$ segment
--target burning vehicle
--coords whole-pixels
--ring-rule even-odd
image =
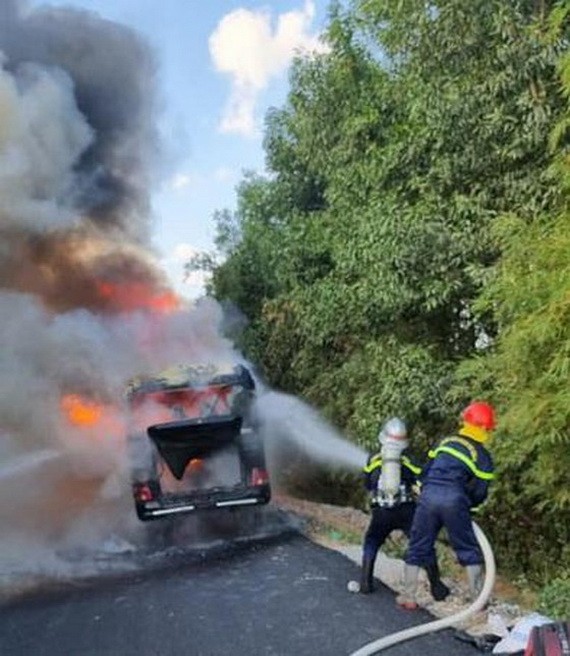
[[[138,518],[143,521],[174,515],[206,510],[262,505],[269,502],[271,493],[263,443],[252,416],[252,405],[255,398],[255,383],[247,367],[238,364],[230,372],[218,373],[208,367],[180,367],[161,376],[132,382],[127,395],[130,416],[127,443],[132,480],[132,491]]]

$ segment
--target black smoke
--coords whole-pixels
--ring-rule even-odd
[[[74,185],[69,191],[77,212],[103,230],[117,229],[121,235],[145,243],[149,233],[149,190],[152,184],[153,166],[157,161],[158,142],[156,128],[156,61],[153,53],[142,37],[130,29],[89,12],[70,8],[41,8],[30,10],[19,0],[0,0],[0,49],[4,56],[4,69],[21,86],[25,86],[31,65],[54,76],[69,76],[77,109],[92,130],[93,140],[78,156],[73,165]]]
[[[99,297],[99,282],[142,283],[159,293],[168,287],[164,275],[149,259],[151,227],[150,194],[157,181],[161,161],[157,125],[157,60],[149,44],[133,30],[81,9],[45,7],[32,9],[21,0],[0,0],[0,281],[3,289],[33,294],[52,310],[58,312],[82,307],[107,311],[109,302]]]

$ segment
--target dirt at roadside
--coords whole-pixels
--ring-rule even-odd
[[[272,497],[273,502],[281,508],[296,515],[303,520],[304,530],[307,535],[319,543],[339,542],[350,543],[359,543],[369,523],[369,515],[355,508],[330,505],[300,499],[281,493],[274,493]]]

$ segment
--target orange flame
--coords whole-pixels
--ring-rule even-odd
[[[190,472],[195,473],[203,471],[204,467],[204,463],[202,459],[198,458],[194,458],[189,461],[189,462],[187,466],[187,470]]]
[[[73,425],[85,427],[92,427],[99,423],[103,414],[103,410],[102,406],[94,402],[87,400],[76,394],[68,394],[63,397],[61,401],[61,408],[68,421]]]
[[[154,291],[143,283],[114,283],[107,281],[102,281],[97,283],[97,287],[100,297],[122,310],[127,311],[132,311],[140,309],[145,309],[162,313],[168,313],[173,312],[180,307],[180,301],[174,292],[167,290],[159,293]]]

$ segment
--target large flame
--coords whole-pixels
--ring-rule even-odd
[[[173,291],[168,290],[157,292],[144,283],[130,282],[117,283],[106,281],[102,281],[97,283],[98,292],[101,298],[123,311],[131,311],[143,309],[161,313],[170,313],[180,309],[180,300]]]
[[[63,416],[69,426],[78,429],[82,434],[105,441],[112,440],[120,442],[125,430],[124,413],[114,405],[100,403],[76,393],[71,393],[63,396],[60,402],[60,408]]]

